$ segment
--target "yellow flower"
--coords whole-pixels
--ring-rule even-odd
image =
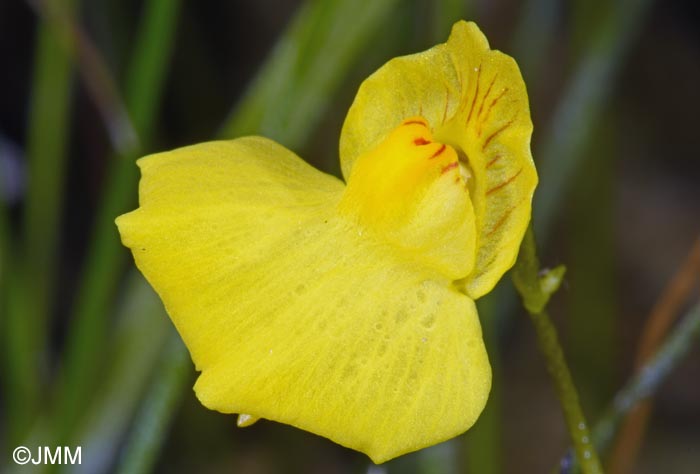
[[[204,406],[226,413],[239,413],[241,426],[265,418],[296,426],[365,453],[378,463],[456,436],[472,426],[485,405],[492,377],[473,300],[487,293],[513,263],[530,216],[531,199],[537,180],[529,146],[532,128],[526,91],[516,64],[509,56],[490,50],[486,39],[473,23],[457,22],[448,41],[424,52],[391,60],[362,84],[344,124],[340,146],[342,170],[347,183],[312,168],[287,149],[265,138],[251,137],[195,145],[141,159],[140,208],[116,219],[124,244],[131,249],[138,267],[158,292],[201,374],[194,388]]]

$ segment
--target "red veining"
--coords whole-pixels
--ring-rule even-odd
[[[488,190],[487,190],[486,194],[487,196],[501,189],[515,180],[521,173],[523,169],[524,168],[520,168],[517,173],[515,173],[512,177],[496,186]]]
[[[478,68],[477,77],[474,96],[472,100],[470,111],[465,124],[466,125],[469,123],[474,109],[474,106],[478,97],[480,81],[481,67],[481,62]]]
[[[502,91],[491,103],[488,110],[487,109],[487,114],[486,119],[490,113],[492,109],[501,98],[508,92],[509,88],[505,87]]]
[[[505,124],[489,136],[485,141],[482,146],[482,151],[484,151],[491,141],[499,134],[509,127],[513,123],[513,119]]]
[[[445,106],[442,119],[443,124],[446,120],[449,104],[449,89],[447,85],[445,83],[445,90],[446,94],[445,101]]]
[[[501,227],[512,212],[518,205],[519,204],[517,204],[507,210],[503,215],[496,223],[492,229],[486,234],[486,237],[490,236],[494,233]]]
[[[491,112],[493,108],[508,91],[509,90],[506,86],[502,91],[490,104],[482,121],[482,123],[487,121],[490,116]],[[479,132],[479,136],[481,134],[480,130]]]
[[[427,159],[433,159],[437,157],[442,154],[445,150],[446,149],[446,145],[445,144],[441,144],[443,145],[431,156]]]
[[[411,120],[403,122],[403,125],[410,125],[415,124],[419,125],[426,126],[426,123],[420,120]]]
[[[458,162],[455,161],[441,168],[441,174],[444,174],[453,169],[454,169],[458,167]]]
[[[501,158],[502,158],[502,155],[498,154],[500,155],[497,155],[488,162],[485,167],[488,169],[489,168],[493,165]]]
[[[499,74],[495,74],[486,92],[483,97],[481,105],[477,114],[477,120],[480,118],[483,111],[484,105],[489,95],[496,80]]]
[[[421,146],[426,145],[431,143],[431,142],[422,137],[418,137],[420,138],[416,138],[413,142],[416,146]]]

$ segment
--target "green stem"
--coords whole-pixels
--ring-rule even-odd
[[[563,200],[574,171],[585,158],[585,143],[589,142],[591,133],[604,109],[606,100],[612,89],[632,40],[637,34],[650,9],[651,0],[623,0],[614,12],[605,18],[598,29],[592,32],[589,47],[584,56],[578,63],[553,116],[550,127],[542,145],[535,148],[541,185],[538,190],[533,207],[533,220],[540,235],[547,237],[559,207]],[[528,51],[523,51],[517,56],[524,61],[523,71],[526,77],[534,76],[542,63],[544,48],[533,48]],[[535,21],[524,20],[520,29],[523,33],[516,35],[520,44],[530,44],[529,38],[538,37],[540,27]],[[551,17],[546,9],[551,0],[530,0],[533,20],[537,17],[548,19],[546,25],[551,26]],[[521,282],[527,287],[534,288],[539,286],[536,276],[540,266],[529,261],[524,266],[531,265],[534,272]],[[527,307],[529,302],[538,306],[543,294],[523,294]],[[520,265],[522,254],[516,266]],[[536,315],[539,311],[529,312]]]
[[[592,443],[577,391],[575,387],[555,329],[545,308],[550,298],[558,289],[564,274],[563,266],[542,272],[537,254],[534,233],[530,225],[522,242],[518,258],[512,273],[513,281],[522,298],[523,304],[529,315],[535,328],[540,349],[546,360],[547,369],[551,377],[562,408],[566,424],[577,456],[582,462],[582,467],[585,474],[603,473],[597,453]]]
[[[548,371],[553,381],[557,395],[561,404],[571,440],[578,459],[582,459],[581,466],[584,474],[595,474],[603,472],[598,456],[592,442],[588,427],[579,402],[579,398],[567,365],[554,327],[546,311],[538,313],[529,313],[536,331],[539,346],[545,358]]]
[[[700,303],[696,303],[686,314],[681,321],[666,339],[653,358],[635,374],[631,380],[618,393],[604,415],[595,425],[593,432],[593,442],[598,450],[603,451],[608,447],[624,417],[641,401],[653,395],[680,361],[684,359],[693,346],[693,342],[700,337]],[[572,460],[570,454],[562,460],[561,465],[567,468],[561,472],[575,472],[578,457]]]
[[[94,234],[81,281],[74,314],[68,334],[69,338],[57,402],[58,425],[57,434],[60,439],[68,433],[84,407],[98,376],[100,358],[96,356],[105,343],[107,319],[110,300],[114,293],[125,259],[113,222],[115,217],[127,211],[135,200],[138,174],[133,160],[144,150],[132,150],[111,163],[110,177],[97,217]],[[142,22],[134,49],[133,60],[128,69],[126,96],[127,108],[141,144],[148,143],[151,137],[153,120],[156,113],[166,69],[168,63],[181,1],[176,0],[151,0],[146,4]]]
[[[34,68],[27,140],[28,179],[28,192],[24,206],[22,244],[17,246],[13,265],[5,259],[4,265],[14,267],[12,272],[6,272],[10,277],[5,327],[7,358],[4,384],[6,393],[8,439],[16,441],[26,433],[40,406],[42,379],[46,368],[45,351],[48,340],[48,317],[54,295],[54,279],[57,260],[57,245],[61,222],[67,141],[69,136],[72,71],[70,56],[59,37],[59,32],[51,22],[40,18]],[[77,1],[64,1],[61,7],[71,11],[77,8]]]
[[[591,135],[605,108],[606,100],[616,83],[616,79],[632,42],[650,10],[651,0],[623,0],[614,13],[607,16],[596,30],[591,32],[589,46],[583,57],[577,64],[554,113],[542,144],[534,148],[541,185],[536,193],[533,205],[533,220],[539,234],[546,239],[556,217],[556,213],[564,200],[574,171],[586,158],[584,151]],[[533,12],[525,16],[516,37],[517,43],[514,47],[525,77],[536,77],[546,51],[544,47],[518,52],[518,44],[530,44],[529,39],[538,37],[541,30],[536,19],[545,18],[547,27],[552,27],[551,17],[546,9],[552,0],[530,0],[528,11]],[[536,264],[535,273],[540,268]],[[529,282],[537,282],[533,277]]]

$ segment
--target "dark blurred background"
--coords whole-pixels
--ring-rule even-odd
[[[565,130],[556,130],[558,114],[585,57],[604,57],[621,26],[613,26],[607,34],[596,34],[617,8],[622,19],[634,2],[477,0],[462,5],[466,19],[476,21],[494,48],[516,57],[528,86],[534,123],[533,154],[538,164],[554,133],[575,140],[579,125],[587,136],[574,147],[579,158],[556,201],[552,217],[538,238],[544,265],[567,264],[566,283],[551,306],[589,420],[596,420],[633,371],[643,325],[674,274],[684,263],[700,232],[700,5],[692,0],[651,1],[612,62],[614,66],[603,83],[589,82],[602,93],[597,110],[575,110]],[[250,90],[250,85],[303,2],[296,1],[182,2],[149,140],[140,151],[146,153],[213,139]],[[467,435],[425,452],[406,456],[369,472],[448,473],[523,473],[551,471],[568,445],[566,430],[530,324],[522,309],[499,308],[499,298],[512,301],[508,277],[481,313],[496,376],[488,412]],[[368,458],[316,436],[265,420],[248,429],[236,429],[235,418],[205,410],[193,396],[190,373],[165,431],[162,450],[155,453],[154,472],[338,472],[368,472]],[[49,387],[59,369],[71,329],[70,320],[110,172],[115,148],[95,99],[78,72],[71,82],[65,177],[56,237],[57,261],[50,277],[55,280],[48,297],[50,337],[44,376]],[[371,31],[313,117],[308,131],[287,141],[279,128],[251,125],[324,170],[338,174],[337,144],[344,116],[362,79],[393,56],[415,52],[447,39],[450,23],[438,22],[439,1],[396,1]],[[46,11],[43,2],[0,0],[0,196],[7,211],[10,240],[22,241],[28,170],[26,157],[39,13]],[[700,473],[700,350],[698,342],[660,389],[633,468],[634,473]],[[75,20],[87,42],[95,48],[119,90],[124,83],[145,1],[83,1]],[[97,473],[114,470],[132,432],[128,427],[116,438],[116,454],[93,467]],[[128,252],[124,249],[113,306],[117,305],[127,283]],[[687,302],[699,296],[696,284]],[[0,418],[3,424],[10,416],[6,410]],[[557,160],[557,148],[547,148]],[[549,185],[542,174],[541,189]]]

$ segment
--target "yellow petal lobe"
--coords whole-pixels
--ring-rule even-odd
[[[407,117],[419,115],[425,118],[436,141],[450,145],[465,164],[473,178],[467,182],[475,216],[476,234],[476,259],[472,272],[461,282],[468,295],[475,299],[490,291],[501,276],[514,262],[531,213],[531,198],[538,180],[530,150],[531,123],[527,94],[521,75],[513,59],[498,51],[491,50],[486,39],[475,24],[461,21],[455,24],[447,42],[424,52],[391,60],[363,82],[343,126],[340,146],[341,164],[344,176],[350,176],[360,157],[369,150],[373,150]]]
[[[470,428],[483,408],[490,388],[491,374],[474,302],[456,287],[440,265],[420,252],[413,254],[373,227],[374,217],[359,217],[362,200],[348,197],[350,191],[340,181],[313,169],[285,148],[263,138],[247,138],[226,142],[204,143],[141,159],[140,208],[116,220],[124,243],[131,248],[137,265],[159,294],[201,373],[194,388],[204,406],[226,413],[247,414],[296,426],[368,454],[376,463],[446,440]],[[399,167],[397,175],[415,178],[424,194],[413,205],[442,194],[440,164],[419,173]],[[402,217],[409,228],[416,223],[413,210]],[[360,178],[354,185],[365,186]]]
[[[333,203],[338,201],[344,188],[339,180],[319,172],[289,151],[272,141],[261,137],[248,137],[228,142],[209,142],[149,156],[138,161],[142,176],[139,186],[139,209],[118,218],[116,222],[124,245],[131,248],[136,264],[159,294],[190,352],[196,367],[200,369],[219,361],[228,351],[221,343],[221,332],[229,328],[229,312],[215,310],[221,305],[236,306],[238,298],[247,299],[250,288],[235,287],[236,272],[249,274],[258,261],[275,257],[273,253],[294,245],[308,232],[305,223],[322,221],[334,214]]]

